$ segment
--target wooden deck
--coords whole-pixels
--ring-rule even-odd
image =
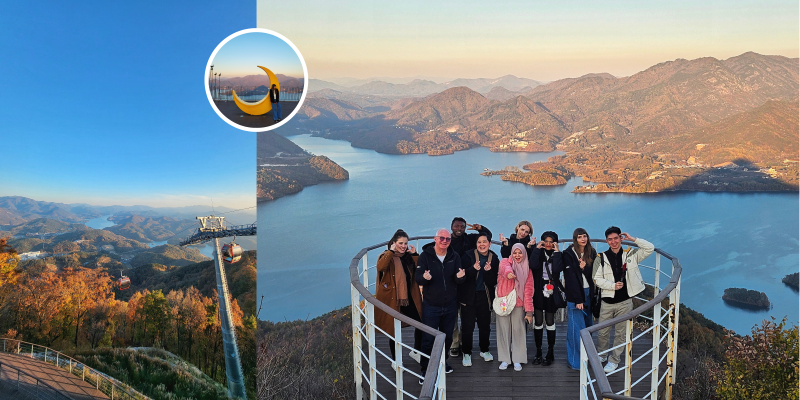
[[[490,351],[496,360],[489,362],[484,361],[478,354],[478,329],[474,333],[472,367],[462,367],[461,358],[448,360],[454,371],[446,376],[447,399],[496,399],[500,400],[523,399],[580,399],[580,372],[569,368],[566,358],[566,342],[567,322],[558,322],[557,327],[557,336],[554,353],[555,359],[553,365],[547,366],[524,364],[521,372],[513,371],[513,365],[503,371],[498,368],[495,327],[493,322],[490,343]],[[634,365],[632,380],[634,382],[650,370],[652,359],[648,354]],[[404,390],[417,397],[421,388],[416,376],[404,372]],[[649,333],[634,343],[634,360],[649,349],[652,343],[652,336]],[[395,395],[395,389],[383,378],[377,375],[379,392],[388,399],[400,398]],[[378,370],[388,378],[393,380],[395,375],[388,360],[377,354],[378,361]],[[649,376],[633,388],[632,396],[641,398],[651,390]],[[616,391],[622,390],[624,386],[624,370],[609,377],[612,389]],[[405,353],[403,355],[404,367],[420,374],[419,365]],[[528,357],[530,362],[535,354],[534,334],[530,331],[527,336]],[[380,334],[377,341],[379,349],[389,355],[388,339]],[[403,333],[404,344],[413,344],[413,328],[404,328]],[[546,354],[546,333],[543,339],[543,349]],[[658,372],[663,373],[665,367],[663,361]],[[368,385],[364,382],[365,393],[368,393]],[[612,344],[614,334],[612,329],[611,336]],[[664,386],[662,382],[660,389],[662,393]],[[661,355],[665,351],[662,345]],[[590,390],[589,399],[593,398]],[[635,331],[634,337],[640,333]]]

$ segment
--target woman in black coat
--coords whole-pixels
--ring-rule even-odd
[[[534,365],[541,364],[545,366],[551,365],[554,359],[553,352],[556,338],[555,323],[555,312],[560,308],[566,307],[566,302],[563,295],[559,276],[563,269],[562,255],[558,248],[558,235],[551,231],[546,231],[541,236],[541,241],[532,249],[529,257],[534,283],[534,335],[537,352],[533,360]],[[542,348],[543,330],[546,324],[548,347],[547,355],[542,360]]]
[[[531,251],[536,242],[532,236],[533,232],[532,224],[528,221],[524,220],[519,222],[515,228],[515,233],[508,238],[505,238],[501,233],[499,237],[502,245],[501,250],[501,254],[502,258],[509,258],[511,255],[512,248],[514,244],[519,243],[523,244],[526,248],[529,256]]]
[[[592,266],[597,254],[596,250],[592,247],[587,231],[582,228],[577,228],[573,234],[573,243],[563,253],[564,276],[568,318],[567,347],[567,358],[570,368],[578,370],[580,366],[580,330],[593,325],[591,305],[591,300],[594,296],[595,286],[592,275]]]
[[[462,267],[466,273],[465,280],[458,287],[458,300],[460,304],[461,316],[461,337],[462,365],[468,367],[472,365],[471,356],[473,345],[473,334],[476,321],[479,329],[479,339],[480,355],[486,361],[492,361],[493,357],[489,351],[490,339],[491,305],[494,298],[500,257],[489,249],[491,243],[489,237],[483,233],[478,236],[475,250],[465,252],[462,258]]]

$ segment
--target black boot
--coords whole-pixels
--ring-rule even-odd
[[[547,366],[551,365],[554,359],[553,353],[556,336],[556,330],[547,330],[548,351],[542,364],[542,365]]]
[[[542,349],[543,329],[534,329],[534,334],[535,342],[537,349],[536,355],[531,363],[534,365],[539,365],[543,363],[542,354]]]

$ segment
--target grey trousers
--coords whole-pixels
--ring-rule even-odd
[[[602,301],[600,313],[599,322],[600,323],[632,311],[632,300],[629,299],[620,303],[610,304]],[[623,321],[614,325],[614,338],[613,347],[617,346],[625,342],[626,338],[626,322]],[[607,327],[600,330],[598,334],[598,352],[606,351],[609,347],[609,335],[611,327]],[[613,363],[620,364],[621,356],[625,350],[624,345],[610,352],[608,360]]]
[[[461,339],[460,322],[459,324],[460,317],[461,305],[459,302],[458,307],[457,316],[453,333],[453,342],[450,349],[460,350],[461,344]]]
[[[496,316],[496,338],[498,350],[498,360],[502,362],[511,363],[527,363],[526,330],[524,317],[525,317],[524,306],[518,306],[513,309],[509,316]]]

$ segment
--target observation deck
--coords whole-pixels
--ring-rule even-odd
[[[581,330],[581,371],[569,369],[566,358],[566,320],[557,322],[554,364],[550,366],[524,364],[522,371],[498,369],[495,325],[493,321],[489,349],[496,361],[486,362],[473,351],[472,367],[462,367],[460,358],[447,360],[454,370],[451,374],[444,374],[445,334],[398,313],[373,297],[377,272],[373,262],[389,242],[385,242],[362,249],[350,263],[354,374],[358,399],[494,399],[561,398],[629,400],[634,399],[671,399],[675,376],[681,267],[678,259],[657,248],[652,255],[639,264],[647,289],[634,298],[634,309],[629,313]],[[617,370],[606,374],[599,357],[615,348],[597,353],[595,331],[624,322],[626,330],[622,360]],[[413,348],[413,332],[416,327],[436,337],[431,356],[431,366],[426,373],[424,385],[420,386],[417,381],[421,377],[419,365],[408,354]],[[390,337],[373,323],[376,306],[394,318],[396,337]],[[431,240],[433,236],[411,237],[417,248]],[[532,334],[527,334],[529,361],[535,351]],[[388,348],[390,339],[395,340],[396,359],[392,360]],[[500,242],[492,241],[494,251],[498,253]],[[473,341],[477,347],[478,331],[476,327]],[[624,246],[637,247],[633,242],[623,242]],[[572,240],[561,240],[563,249]],[[610,342],[613,343],[614,330],[610,329]],[[401,329],[403,323],[411,326]],[[602,240],[591,241],[604,244]]]

